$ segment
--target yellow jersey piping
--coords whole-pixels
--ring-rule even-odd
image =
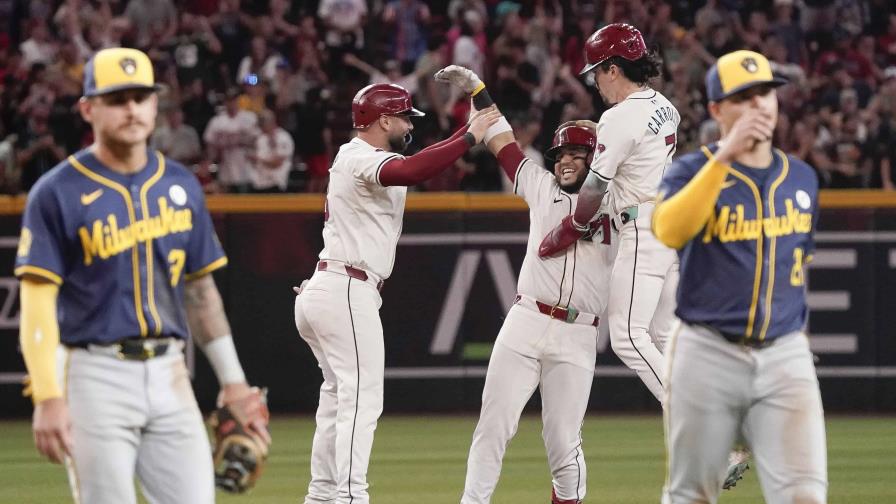
[[[41,277],[54,283],[57,285],[62,285],[63,281],[60,275],[41,267],[30,265],[25,265],[15,268],[14,273],[15,277],[20,277],[25,274],[29,274]]]
[[[192,273],[184,274],[183,277],[185,281],[194,279],[198,278],[218,269],[222,268],[228,264],[228,258],[225,256],[223,256],[202,268]]]
[[[770,238],[769,263],[768,282],[766,292],[766,302],[765,319],[761,330],[759,336],[760,341],[764,340],[771,318],[773,290],[775,274],[776,240],[777,232],[772,232]],[[768,196],[769,206],[769,219],[772,223],[775,217],[774,194],[777,188],[783,181],[786,177],[789,171],[789,163],[787,157],[780,151],[776,149],[777,154],[782,158],[782,170],[780,175],[773,182],[770,187]]]
[[[154,301],[154,280],[152,235],[150,232],[145,242],[146,258],[147,284],[147,299],[151,315],[155,323],[155,328],[154,335],[159,336],[162,331],[162,323]],[[156,152],[158,163],[157,171],[141,186],[140,195],[140,200],[142,208],[142,215],[144,222],[149,223],[147,194],[149,189],[160,179],[164,172],[165,166],[165,158],[160,152]]]
[[[750,338],[753,332],[757,307],[758,307],[759,293],[761,285],[761,280],[763,257],[763,233],[761,228],[757,240],[756,263],[755,268],[753,292],[745,335],[746,338]],[[736,177],[746,183],[753,193],[756,201],[756,217],[761,227],[763,220],[763,207],[760,193],[756,184],[747,176],[741,173],[732,166],[728,166],[729,172]]]
[[[74,168],[85,176],[118,192],[123,196],[127,207],[130,225],[136,225],[136,215],[130,195],[126,188],[119,184],[91,170],[80,162],[73,156],[69,156],[68,160]],[[145,336],[149,333],[142,307],[142,291],[139,274],[139,247],[135,245],[132,251],[132,265],[134,288],[134,294],[135,310],[140,330],[141,336]]]

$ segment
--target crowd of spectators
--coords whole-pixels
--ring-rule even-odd
[[[157,80],[164,83],[154,147],[193,168],[207,192],[325,191],[328,168],[337,148],[351,136],[350,102],[356,91],[368,83],[395,82],[409,89],[426,116],[415,122],[414,149],[437,141],[465,122],[469,104],[448,86],[435,83],[430,76],[440,67],[455,62],[482,74],[492,96],[510,121],[525,152],[539,162],[556,126],[567,119],[598,118],[605,107],[590,82],[580,76],[583,42],[597,27],[620,20],[636,25],[664,62],[663,75],[651,84],[671,99],[681,114],[679,153],[718,138],[718,129],[706,112],[703,76],[716,57],[733,49],[748,48],[764,53],[792,84],[779,88],[780,115],[775,144],[814,165],[824,187],[894,189],[896,153],[896,4],[888,0],[443,0],[0,0],[0,123],[0,193],[26,192],[38,177],[70,153],[92,142],[90,130],[77,113],[85,62],[100,48],[123,45],[143,49],[154,62]],[[506,181],[491,156],[480,147],[420,190],[506,191]]]

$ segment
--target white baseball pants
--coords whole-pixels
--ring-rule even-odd
[[[482,504],[489,503],[498,481],[506,448],[516,431],[521,413],[536,387],[540,388],[542,402],[543,436],[554,488],[558,497],[563,500],[582,499],[586,491],[586,467],[582,449],[581,428],[588,402],[595,369],[597,328],[587,324],[572,324],[557,320],[516,303],[510,310],[496,340],[489,364],[483,394],[480,418],[474,433],[469,455],[462,504]],[[546,488],[544,500],[549,500],[550,493]]]
[[[663,392],[664,360],[661,352],[677,321],[674,315],[676,290],[678,281],[678,260],[676,252],[657,241],[651,229],[651,218],[654,206],[652,202],[639,205],[639,215],[635,220],[622,225],[614,236],[616,251],[610,283],[610,295],[608,305],[608,321],[611,345],[614,352],[630,369],[634,370],[657,399],[662,402]]]
[[[375,285],[335,272],[317,270],[296,300],[295,318],[298,331],[314,353],[324,378],[321,388],[311,458],[311,480],[304,503],[365,504],[369,503],[367,473],[376,425],[383,406],[384,352],[383,330],[378,311],[382,302]]]
[[[673,338],[667,356],[668,381],[664,411],[669,472],[663,495],[663,504],[716,503],[726,474],[727,460],[730,448],[739,439],[743,439],[752,451],[765,501],[770,504],[822,504],[826,502],[827,479],[825,429],[821,397],[808,339],[804,333],[796,332],[782,337],[771,346],[761,349],[753,349],[729,342],[707,328],[682,324],[681,329]]]
[[[81,504],[137,504],[134,481],[136,475],[147,501],[152,504],[214,504],[215,494],[211,450],[202,417],[196,402],[180,345],[176,345],[164,355],[144,361],[123,360],[77,348],[70,349],[66,388],[67,402],[72,423],[73,453],[68,463],[70,483]]]

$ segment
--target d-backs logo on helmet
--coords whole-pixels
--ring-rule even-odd
[[[591,128],[575,125],[561,125],[556,131],[554,135],[551,148],[546,151],[544,155],[545,159],[551,162],[556,162],[562,148],[568,146],[577,146],[587,148],[589,152],[586,163],[590,166],[597,143],[597,140],[594,132]]]
[[[412,106],[411,95],[405,88],[394,84],[372,84],[361,89],[355,96],[352,103],[352,119],[354,128],[365,128],[369,126],[383,115],[421,116],[426,115]]]
[[[646,44],[640,31],[631,25],[624,23],[614,23],[606,26],[592,34],[586,42],[584,50],[586,63],[579,74],[586,74],[611,57],[617,56],[632,61],[638,60],[647,54]]]

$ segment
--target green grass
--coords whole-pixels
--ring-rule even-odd
[[[472,416],[446,416],[414,417],[388,416],[382,419],[376,435],[369,477],[372,500],[378,504],[443,504],[458,503],[464,481],[466,456],[476,419]],[[588,416],[584,426],[584,445],[588,466],[588,502],[613,504],[658,503],[664,476],[664,454],[661,419],[657,416]],[[896,503],[896,491],[892,483],[894,457],[896,453],[896,417],[832,417],[827,420],[829,456],[830,504],[873,504]],[[71,503],[63,469],[40,459],[33,447],[28,422],[0,422],[0,503],[20,504]],[[313,418],[307,417],[279,417],[271,424],[275,442],[266,471],[256,488],[243,497],[219,493],[218,503],[299,504],[307,486]],[[544,504],[549,502],[550,478],[542,445],[540,417],[525,416],[509,449],[493,504]],[[734,490],[722,494],[721,504],[762,502],[755,471],[750,470]]]

